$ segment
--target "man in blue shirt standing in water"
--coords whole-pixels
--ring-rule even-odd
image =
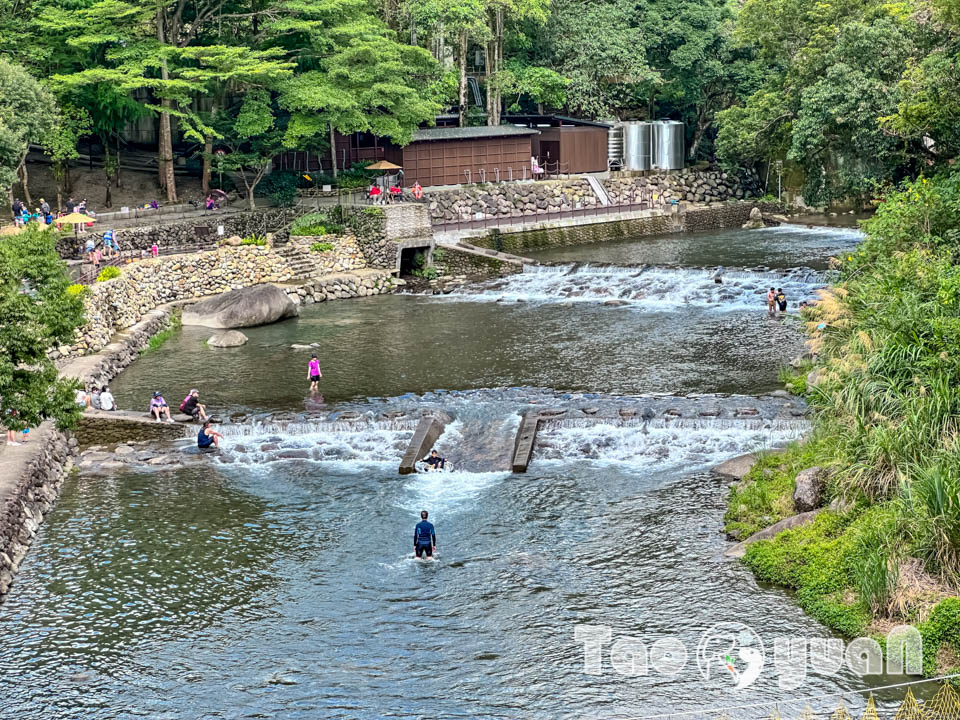
[[[414,545],[416,557],[421,558],[425,552],[428,558],[433,556],[433,552],[436,548],[436,541],[435,530],[433,524],[427,521],[428,512],[424,510],[420,512],[421,522],[416,525],[414,535]]]

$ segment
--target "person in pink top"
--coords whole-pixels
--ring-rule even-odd
[[[308,366],[308,377],[310,381],[310,391],[317,391],[319,381],[322,376],[322,374],[320,370],[318,356],[314,352]]]
[[[151,253],[154,258],[158,257],[159,252],[159,248],[157,244],[158,243],[154,243],[151,248]]]

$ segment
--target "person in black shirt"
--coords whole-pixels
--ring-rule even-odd
[[[442,457],[440,457],[438,451],[432,450],[429,457],[425,458],[424,461],[428,466],[428,471],[439,471],[444,469],[446,460]]]
[[[427,557],[432,557],[433,553],[436,549],[436,540],[435,529],[432,523],[427,521],[428,515],[428,511],[424,510],[420,512],[421,522],[416,525],[414,535],[414,546],[416,557],[421,558],[425,552]]]
[[[205,405],[199,403],[199,395],[197,389],[191,389],[190,393],[184,400],[180,407],[181,411],[197,420],[199,419],[206,420],[207,416],[205,412]]]
[[[782,288],[778,288],[776,298],[778,305],[780,313],[785,313],[787,309],[787,300]]]

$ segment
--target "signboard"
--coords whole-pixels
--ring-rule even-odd
[[[222,237],[225,233],[225,231],[224,226],[220,225],[218,225],[217,230],[217,234]]]

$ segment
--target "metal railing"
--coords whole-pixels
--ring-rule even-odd
[[[128,249],[120,251],[119,255],[101,259],[100,265],[87,270],[76,276],[75,281],[80,284],[89,285],[95,282],[100,272],[106,267],[110,266],[121,267],[139,260],[153,258],[151,250],[141,249]],[[174,246],[158,247],[157,256],[165,256],[206,252],[218,249],[219,243],[215,240],[206,242],[197,242]]]

